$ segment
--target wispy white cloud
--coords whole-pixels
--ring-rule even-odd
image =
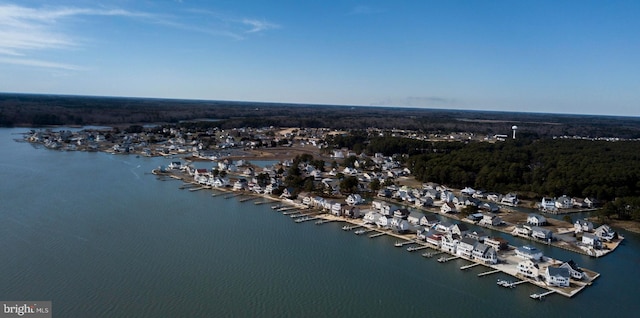
[[[272,29],[276,29],[279,28],[279,25],[271,23],[264,21],[252,19],[243,19],[242,22],[244,24],[250,26],[250,29],[245,32],[250,33],[254,33]]]
[[[69,31],[68,23],[75,17],[82,16],[94,16],[117,17],[133,19],[142,23],[153,24],[186,31],[200,33],[218,37],[225,37],[237,40],[246,39],[242,34],[255,33],[278,28],[277,24],[255,19],[239,19],[210,11],[196,10],[184,11],[192,14],[185,16],[173,14],[159,14],[118,9],[65,7],[28,7],[12,4],[0,4],[0,58],[0,63],[4,63],[71,70],[79,70],[84,68],[68,64],[36,60],[28,57],[35,51],[74,49],[83,46],[83,41],[78,38],[76,34]],[[215,19],[197,24],[194,14],[201,15],[205,14]]]
[[[371,103],[371,105],[380,106],[400,106],[423,107],[432,107],[450,105],[455,103],[454,99],[442,97],[434,96],[406,96],[408,97],[394,98],[389,98]]]
[[[33,59],[21,58],[4,57],[0,57],[0,63],[18,65],[31,66],[36,67],[57,69],[66,70],[77,71],[86,70],[86,68],[75,65],[53,62]]]

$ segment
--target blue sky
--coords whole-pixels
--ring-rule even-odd
[[[7,92],[148,97],[354,105],[376,105],[438,108],[640,116],[640,1],[420,1],[410,0],[384,1],[276,0],[272,1],[118,0],[0,1],[0,91]]]

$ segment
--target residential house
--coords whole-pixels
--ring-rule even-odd
[[[477,260],[485,264],[496,264],[498,261],[496,250],[490,246],[486,245],[482,243],[477,243],[472,251],[472,255],[473,259]]]
[[[442,246],[443,235],[433,232],[429,232],[429,233],[426,237],[426,242],[429,244],[438,248],[441,248]]]
[[[466,233],[466,236],[473,239],[477,240],[477,241],[482,243],[488,236],[484,231],[480,230],[471,230]]]
[[[477,243],[478,245],[478,241],[468,237],[466,237],[461,239],[457,246],[456,253],[459,257],[460,256],[467,258],[471,258],[471,255],[474,248]]]
[[[496,213],[499,212],[500,209],[498,205],[492,202],[481,202],[478,206],[479,209],[484,211],[492,213]]]
[[[578,208],[587,208],[588,206],[584,199],[580,198],[574,198],[571,198],[571,203],[573,207]]]
[[[360,218],[361,214],[361,212],[359,208],[352,206],[347,206],[343,207],[343,216],[348,217],[353,219]]]
[[[600,238],[597,235],[589,233],[584,233],[582,236],[582,241],[581,241],[584,245],[598,249],[602,248],[602,242]]]
[[[246,179],[242,178],[240,179],[238,179],[235,183],[234,181],[233,190],[239,191],[237,190],[244,190],[248,188],[248,183]],[[291,196],[283,196],[281,197],[291,198]],[[293,191],[293,189],[290,190]]]
[[[391,221],[394,218],[384,215],[380,215],[376,221],[375,222],[375,223],[377,226],[382,228],[386,228],[390,227]]]
[[[532,234],[532,230],[530,226],[518,224],[518,225],[515,226],[513,231],[512,232],[513,235],[518,236],[528,237]]]
[[[585,219],[578,219],[574,224],[575,233],[588,232],[594,231],[593,230],[593,223]]]
[[[375,224],[378,219],[381,215],[381,214],[375,211],[369,211],[364,215],[363,220],[365,224]]]
[[[552,239],[552,231],[550,230],[535,226],[534,225],[531,229],[532,231],[531,236],[538,239],[542,240],[546,242],[550,242]]]
[[[527,224],[534,226],[542,226],[547,225],[547,222],[546,218],[541,215],[533,213],[531,213],[527,218]]]
[[[595,234],[601,239],[608,242],[618,237],[617,233],[611,229],[608,225],[601,225],[601,226],[595,229]]]
[[[453,254],[456,254],[457,247],[459,242],[460,241],[456,239],[449,235],[444,235],[442,236],[441,237],[441,249],[446,252]]]
[[[586,202],[587,208],[592,208],[596,207],[598,203],[596,199],[587,197],[587,198],[584,199],[585,204]]]
[[[337,216],[342,216],[342,210],[343,204],[339,203],[333,203],[331,207],[331,214]]]
[[[294,188],[288,187],[289,188],[285,188],[280,196],[281,198],[285,198],[292,199],[294,196],[295,191]],[[235,184],[234,187],[235,189]]]
[[[494,248],[496,251],[500,250],[504,250],[508,249],[508,241],[500,237],[489,237],[485,238],[483,243]]]
[[[467,218],[469,221],[474,222],[474,223],[479,221],[482,220],[483,216],[483,214],[481,213],[474,213],[469,215],[468,214]]]
[[[573,278],[577,280],[582,280],[586,278],[587,278],[587,276],[585,272],[580,268],[577,265],[573,260],[569,260],[568,262],[565,262],[559,267],[568,269],[571,276]]]
[[[394,210],[393,215],[393,217],[404,219],[407,219],[410,213],[406,208],[401,208],[403,209],[398,209]]]
[[[346,202],[349,205],[358,205],[364,203],[364,200],[360,194],[351,194],[347,197]]]
[[[451,230],[453,226],[453,224],[449,222],[440,222],[442,223],[437,223],[435,226],[435,230],[440,232],[442,233],[446,233],[451,234]]]
[[[498,194],[494,193],[489,193],[491,194],[487,194],[487,200],[494,202],[499,202],[501,198],[502,197]]]
[[[539,276],[539,266],[530,259],[526,259],[518,263],[517,268],[517,273],[530,278],[537,279]]]
[[[539,205],[540,209],[544,211],[557,211],[556,203],[555,199],[544,197],[543,198],[540,204]]]
[[[429,227],[433,227],[434,225],[438,224],[439,220],[434,216],[436,215],[428,214],[421,216],[419,224],[423,226]]]
[[[394,231],[398,233],[403,234],[408,232],[410,227],[409,222],[405,219],[397,217],[393,217],[391,220],[390,224],[390,228]]]
[[[501,218],[495,214],[491,213],[487,213],[489,214],[484,214],[482,218],[478,223],[482,226],[498,226],[502,224],[503,222]]]
[[[562,197],[557,198],[555,204],[558,209],[568,209],[572,207],[571,197],[570,199],[567,195],[560,196]]]
[[[419,225],[420,224],[420,220],[424,215],[423,213],[416,211],[411,211],[408,216],[407,219],[407,221],[411,224],[415,225]]]
[[[414,202],[415,206],[420,208],[421,207],[429,207],[433,206],[433,199],[429,197],[419,197],[421,198],[416,198]]]
[[[516,193],[509,193],[507,194],[501,198],[500,203],[505,205],[514,206],[518,205],[519,201]]]
[[[564,287],[570,287],[570,271],[566,268],[548,266],[545,271],[544,274],[547,285],[551,286]]]
[[[524,259],[530,259],[536,261],[541,260],[543,256],[542,252],[536,248],[532,246],[526,245],[519,247],[516,250],[516,255]]]
[[[461,237],[465,236],[469,230],[468,226],[464,223],[457,223],[452,226],[450,231],[452,234],[456,234],[460,236]]]
[[[445,202],[441,207],[440,211],[442,212],[440,213],[456,213],[458,212],[455,205],[451,202]]]

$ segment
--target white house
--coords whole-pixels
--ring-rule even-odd
[[[440,238],[442,238],[441,243],[441,249],[446,252],[448,252],[452,254],[456,254],[456,251],[459,240],[455,239],[448,235],[445,235]]]
[[[439,223],[438,219],[433,215],[431,214],[427,214],[423,216],[422,216],[420,220],[419,224],[423,226],[431,227]]]
[[[544,241],[549,242],[552,240],[552,231],[550,230],[535,226],[534,226],[530,229],[532,230],[531,237],[536,238]]]
[[[440,208],[441,213],[457,213],[456,205],[451,202],[446,202],[441,206],[441,210]]]
[[[517,269],[517,273],[527,277],[536,279],[539,275],[539,266],[531,260],[529,258],[518,263]]]
[[[524,259],[529,259],[537,261],[541,259],[543,257],[543,253],[535,247],[527,245],[523,245],[525,246],[518,247],[516,250],[516,255]]]
[[[586,273],[580,268],[577,265],[573,260],[569,260],[568,262],[564,262],[560,267],[561,268],[566,268],[569,270],[571,277],[577,280],[581,280],[587,277]]]
[[[472,255],[473,259],[480,261],[486,264],[496,264],[498,260],[497,258],[497,254],[495,249],[485,244],[481,243],[477,243],[472,251]]]
[[[555,200],[551,198],[543,197],[543,198],[539,206],[540,206],[540,209],[544,211],[556,211],[557,209]]]
[[[602,242],[598,236],[594,234],[588,233],[584,233],[582,237],[582,244],[583,244],[587,246],[597,248],[597,249],[602,247]]]
[[[501,198],[500,203],[505,205],[514,206],[518,205],[519,201],[516,194],[513,193],[509,193],[507,194]]]
[[[364,215],[363,220],[365,224],[375,224],[377,220],[381,215],[381,214],[375,211],[369,211]]]
[[[493,247],[496,251],[508,249],[508,241],[500,237],[488,237],[484,239],[484,244]]]
[[[558,209],[567,209],[572,208],[573,205],[571,200],[572,199],[565,195],[561,196],[562,197],[557,198],[555,204]]]
[[[478,223],[482,226],[497,226],[503,223],[502,219],[498,216],[495,214],[490,213],[488,214],[484,214],[482,218]]]
[[[400,233],[404,233],[408,232],[410,227],[409,223],[406,219],[395,217],[391,219],[390,226],[393,231]]]
[[[611,229],[608,225],[601,225],[601,226],[595,229],[595,234],[603,240],[606,241],[610,241],[617,237],[617,233]]]
[[[388,216],[382,215],[380,215],[375,222],[375,223],[378,227],[385,228],[391,227],[390,226],[392,218]]]
[[[459,242],[456,250],[456,254],[463,257],[467,258],[471,258],[471,255],[474,248],[476,244],[479,244],[476,240],[466,237]]]
[[[559,267],[552,267],[550,266],[546,268],[544,275],[546,282],[549,286],[565,287],[569,287],[570,283],[570,273],[568,269]]]
[[[358,205],[364,203],[364,200],[360,194],[351,194],[347,197],[346,202],[349,205]]]
[[[541,215],[533,213],[527,217],[527,224],[534,226],[543,226],[547,224],[547,222],[546,218]]]
[[[574,224],[575,233],[588,232],[594,231],[593,230],[593,223],[585,219],[578,219]]]

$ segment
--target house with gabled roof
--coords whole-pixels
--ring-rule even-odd
[[[543,198],[540,204],[539,203],[539,208],[544,211],[557,211],[556,203],[555,199],[546,197],[543,197]]]
[[[417,225],[420,223],[420,219],[424,216],[424,214],[418,211],[411,211],[408,216],[407,219],[407,221],[411,224]]]
[[[588,232],[592,232],[594,228],[593,223],[585,219],[580,219],[575,221],[574,226],[575,233]]]
[[[477,243],[474,248],[472,252],[472,257],[476,260],[481,262],[485,264],[497,264],[498,259],[497,254],[495,249],[485,244],[481,243]]]
[[[478,244],[478,241],[474,239],[468,237],[464,237],[459,242],[456,250],[456,254],[463,257],[468,258],[470,259],[471,257],[472,252],[476,244]]]
[[[440,211],[442,212],[440,213],[456,213],[458,212],[455,205],[451,202],[445,202],[441,207]]]
[[[435,215],[429,214],[424,214],[420,219],[420,220],[419,224],[423,226],[430,227],[434,226],[439,223],[439,221],[436,217]]]
[[[479,225],[484,226],[497,226],[503,223],[502,219],[498,216],[497,215],[492,213],[487,213],[489,214],[483,214],[483,218],[479,221]]]
[[[547,221],[545,217],[541,215],[534,213],[532,213],[528,215],[527,220],[527,224],[534,226],[542,226],[547,225]]]
[[[587,246],[592,247],[598,249],[602,248],[602,242],[600,238],[596,235],[591,233],[583,233],[581,243]]]
[[[567,268],[572,278],[578,280],[582,280],[586,278],[588,278],[586,273],[579,267],[577,265],[573,260],[569,260],[569,261],[563,263],[560,267],[561,268]]]
[[[558,209],[567,209],[572,208],[573,205],[572,204],[571,198],[565,195],[561,196],[562,197],[557,198],[555,204]]]
[[[493,247],[496,251],[500,250],[504,250],[508,249],[509,244],[507,240],[503,238],[499,237],[488,237],[484,239],[484,244]]]
[[[464,223],[455,223],[451,228],[451,233],[459,235],[461,237],[466,235],[466,234],[469,230],[468,226]]]
[[[617,238],[617,233],[611,229],[608,225],[602,225],[595,229],[595,235],[599,237],[601,239],[608,242],[616,238]]]
[[[565,287],[570,287],[570,271],[566,268],[548,266],[545,270],[544,274],[546,283],[550,286]]]
[[[408,232],[410,228],[409,222],[405,219],[397,217],[393,217],[390,223],[390,227],[393,231],[398,233],[403,234]]]
[[[552,240],[552,231],[550,230],[535,226],[534,226],[530,229],[532,230],[531,237],[539,239],[548,242]]]
[[[346,203],[349,205],[358,205],[364,203],[364,200],[360,194],[350,194],[346,199]]]
[[[519,247],[516,250],[516,255],[524,259],[530,259],[536,261],[542,259],[543,255],[541,251],[536,248],[532,246],[526,245]]]
[[[518,263],[517,268],[517,273],[522,275],[526,277],[537,279],[539,275],[539,270],[540,272],[539,266],[530,259],[526,259]]]

